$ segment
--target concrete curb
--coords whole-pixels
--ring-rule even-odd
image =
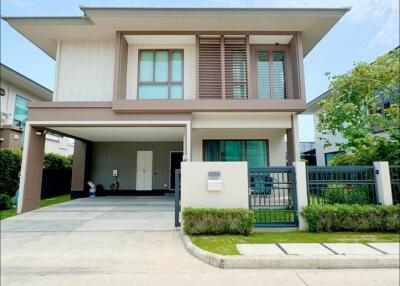
[[[378,268],[399,268],[400,264],[399,256],[395,255],[363,256],[348,255],[316,256],[303,256],[289,255],[284,257],[280,256],[251,256],[229,255],[225,256],[208,252],[194,245],[188,235],[181,233],[182,240],[187,251],[196,258],[215,267],[227,269],[355,269]]]

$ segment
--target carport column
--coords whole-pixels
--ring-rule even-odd
[[[21,171],[19,194],[17,212],[22,213],[36,209],[40,207],[41,189],[42,184],[43,164],[45,141],[45,134],[43,134],[43,128],[32,127],[28,121],[25,128],[24,143]]]
[[[73,163],[72,169],[71,188],[71,198],[81,198],[86,196],[85,189],[85,185],[87,177],[89,165],[90,165],[90,144],[79,140],[75,140],[74,148]]]
[[[374,164],[376,175],[376,188],[378,204],[379,203],[383,205],[393,205],[393,201],[391,185],[390,171],[388,162],[375,162],[372,164]]]
[[[293,166],[295,167],[296,183],[296,191],[297,207],[298,215],[299,227],[298,225],[299,230],[306,230],[308,229],[308,225],[304,218],[300,216],[300,212],[304,207],[308,206],[308,194],[307,190],[306,171],[306,167],[305,162],[293,162]]]
[[[292,163],[294,162],[298,162],[301,160],[300,153],[299,136],[298,131],[298,118],[297,114],[293,114],[292,116],[291,114],[291,128],[286,130],[287,140],[287,153],[288,165],[294,164]]]

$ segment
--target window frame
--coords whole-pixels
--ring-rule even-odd
[[[259,99],[280,99],[280,100],[292,98],[292,88],[291,71],[292,64],[291,62],[289,45],[283,45],[261,44],[250,44],[251,70],[252,85],[254,92],[254,98]],[[269,68],[269,72],[270,76],[269,80],[270,88],[270,98],[263,98],[259,97],[259,83],[257,69],[257,51],[267,51],[270,63]],[[284,53],[284,71],[285,93],[283,98],[275,97],[274,87],[273,74],[272,70],[273,54],[274,51],[280,51]]]
[[[343,154],[345,152],[341,151],[333,151],[329,152],[324,152],[324,158],[325,166],[332,166],[328,164],[327,155],[333,155],[333,159],[331,160],[334,160],[335,156],[339,154]]]
[[[26,101],[27,106],[31,101],[31,100],[23,96],[17,95],[16,94],[14,106],[13,122],[13,126],[20,128],[24,128],[27,120],[24,122],[16,119],[17,100],[19,98],[21,98]],[[15,124],[17,121],[20,125]],[[29,115],[29,111],[28,109],[27,115]]]
[[[165,48],[157,49],[144,48],[142,49],[138,49],[137,73],[137,99],[140,100],[180,100],[184,99],[184,49],[180,48],[176,48],[166,49]],[[158,51],[168,51],[168,80],[161,82],[155,82],[155,74],[156,73],[155,68],[156,63],[155,58],[155,53]],[[139,87],[142,85],[151,85],[168,86],[168,98],[164,99],[148,99],[140,98]],[[140,76],[141,52],[147,52],[150,51],[153,53],[153,69],[152,73],[153,81],[140,81]],[[172,55],[173,51],[179,51],[182,53],[181,70],[182,76],[180,81],[172,81]],[[171,87],[174,85],[182,85],[182,98],[179,99],[171,98]]]
[[[208,162],[210,161],[206,161],[206,157],[205,148],[206,142],[211,141],[217,141],[221,142],[225,141],[242,141],[240,142],[247,141],[264,141],[266,144],[266,156],[267,156],[266,160],[267,166],[270,166],[270,149],[269,140],[267,139],[255,139],[251,138],[253,139],[203,139],[202,142],[202,161],[204,162]],[[220,161],[223,162],[231,162],[229,161]],[[241,161],[241,162],[245,162],[244,161]],[[246,162],[248,162],[249,161],[245,161]],[[247,157],[247,152],[246,155]]]

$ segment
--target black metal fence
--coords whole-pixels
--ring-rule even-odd
[[[296,226],[298,222],[297,210],[295,168],[290,166],[291,167],[276,167],[254,168],[249,168],[249,207],[254,211],[256,219],[256,226],[265,227],[274,227],[282,225],[286,226],[291,225]]]
[[[71,190],[71,183],[72,169],[43,169],[42,185],[41,192],[41,198],[43,199],[52,197],[60,195],[69,194]]]
[[[320,166],[307,166],[307,184],[309,205],[323,204],[377,204],[375,173],[375,170],[373,166],[334,166],[330,167]]]
[[[175,227],[180,227],[181,225],[180,220],[181,204],[180,199],[181,201],[181,179],[180,181],[181,174],[181,170],[177,169],[175,171]]]
[[[392,192],[393,204],[400,204],[400,166],[391,166],[389,167],[390,171],[391,183]]]

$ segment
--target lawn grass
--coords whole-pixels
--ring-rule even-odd
[[[237,235],[231,235],[209,236],[205,235],[197,236],[191,236],[192,242],[197,246],[207,251],[218,254],[227,255],[238,255],[239,253],[236,247],[236,244],[246,243],[248,244],[263,243],[323,243],[346,242],[358,243],[379,242],[399,242],[400,234],[396,233],[361,233],[349,232],[327,233],[314,233],[295,231],[290,232],[255,232],[249,236]]]
[[[70,199],[70,195],[68,194],[64,195],[62,195],[51,198],[43,199],[40,202],[40,207],[44,207],[69,201]],[[17,208],[14,207],[14,208],[8,210],[4,210],[0,211],[0,220],[1,220],[17,215]]]

